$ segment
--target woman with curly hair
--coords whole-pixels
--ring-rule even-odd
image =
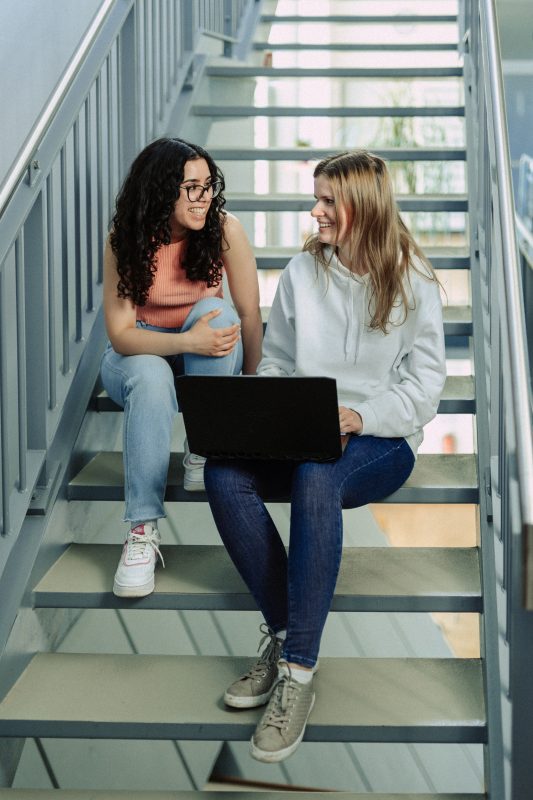
[[[165,516],[163,503],[169,462],[172,425],[178,410],[173,378],[180,374],[220,374],[254,373],[260,359],[262,332],[256,264],[249,241],[239,220],[224,210],[224,177],[208,153],[200,147],[176,138],[162,138],[147,146],[136,158],[117,198],[116,209],[104,256],[104,314],[109,343],[102,359],[101,373],[104,386],[111,398],[124,408],[123,445],[125,485],[125,516],[129,529],[114,580],[114,594],[123,597],[139,597],[153,592],[155,564],[161,559],[158,520]],[[185,487],[188,491],[203,489],[204,460],[184,447]],[[225,273],[235,309],[223,299],[222,280]]]
[[[274,763],[290,756],[301,742],[320,682],[328,680],[328,672],[314,678],[323,628],[331,605],[342,553],[343,511],[378,501],[398,490],[412,470],[425,425],[434,417],[445,378],[445,352],[439,284],[434,272],[400,217],[385,161],[363,150],[331,156],[318,164],[314,172],[315,203],[310,213],[319,228],[283,271],[268,322],[258,374],[266,376],[321,375],[336,379],[343,453],[337,461],[325,463],[208,460],[205,477],[210,505],[224,544],[262,612],[265,649],[251,669],[226,689],[223,701],[232,708],[248,708],[268,704],[250,743],[253,758]],[[291,495],[290,543],[288,553],[262,498],[281,493]]]

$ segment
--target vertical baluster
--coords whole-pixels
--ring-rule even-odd
[[[151,60],[151,33],[150,16],[151,0],[145,0],[144,7],[144,18],[143,22],[144,28],[144,82],[145,122],[145,128],[146,142],[153,138],[153,133],[151,113],[152,106],[151,97],[152,97],[150,68]]]
[[[137,89],[137,111],[136,115],[137,135],[137,141],[139,148],[143,147],[146,141],[145,122],[145,101],[144,78],[143,60],[144,56],[144,28],[143,23],[144,17],[141,4],[136,2],[135,7],[135,55],[134,62],[137,73],[136,77]]]
[[[61,188],[61,223],[62,227],[61,242],[62,282],[62,343],[63,355],[62,372],[65,376],[69,371],[70,367],[69,336],[69,289],[68,258],[68,205],[67,154],[66,150],[67,144],[65,143],[61,149],[60,156]]]
[[[81,191],[80,168],[80,140],[79,117],[74,121],[73,132],[74,183],[74,234],[75,238],[74,257],[75,261],[74,265],[75,309],[75,341],[79,342],[82,338],[82,304],[81,281],[82,262],[81,245]]]
[[[107,207],[108,211],[107,216],[109,216],[110,210],[113,206],[114,198],[114,185],[115,165],[114,142],[116,134],[114,122],[113,94],[112,83],[113,78],[112,71],[111,52],[106,58],[107,96],[107,147],[108,151],[107,155],[108,159],[108,200]]]
[[[151,104],[152,124],[152,136],[156,136],[159,132],[159,110],[158,106],[159,96],[158,63],[158,51],[160,44],[158,37],[159,25],[159,21],[158,4],[157,0],[151,0],[151,88],[152,106]]]
[[[174,23],[172,11],[173,5],[170,0],[166,0],[166,45],[167,49],[165,78],[166,82],[166,87],[165,102],[169,104],[171,97],[172,75],[174,62],[174,56],[172,44],[173,42],[173,37],[175,33],[174,28]]]
[[[113,94],[114,122],[116,132],[114,141],[115,149],[115,169],[111,202],[111,208],[112,208],[120,180],[122,165],[122,151],[123,133],[121,121],[121,111],[123,99],[121,81],[120,58],[120,37],[117,37],[114,44],[113,51],[113,57],[114,63],[112,87]]]
[[[159,95],[159,120],[163,121],[165,106],[166,85],[165,74],[165,61],[167,57],[166,46],[167,41],[165,33],[166,13],[165,15],[166,5],[166,0],[160,0],[159,7]]]
[[[0,438],[1,458],[2,508],[2,535],[8,535],[10,531],[10,502],[9,459],[8,432],[9,428],[8,413],[8,387],[6,341],[7,337],[6,324],[8,318],[5,300],[5,271],[6,267],[5,262],[0,265]]]
[[[18,463],[19,473],[18,488],[21,492],[27,489],[27,398],[26,375],[26,328],[24,273],[24,253],[23,230],[22,228],[15,243],[16,297],[17,331],[17,373],[18,395]]]
[[[92,186],[93,177],[92,166],[92,147],[91,124],[92,113],[91,90],[87,96],[84,106],[85,118],[85,172],[86,178],[85,182],[86,194],[86,292],[87,296],[86,309],[89,313],[94,310],[93,286],[93,209]]]
[[[103,260],[104,236],[103,184],[103,107],[101,79],[101,71],[96,78],[96,169],[97,228],[98,258],[97,257],[98,270],[97,283],[101,284],[103,280]]]
[[[53,190],[53,174],[49,173],[46,180],[46,194],[44,198],[46,222],[46,246],[44,252],[46,263],[48,294],[48,359],[49,409],[55,409],[57,402],[57,369],[56,346],[56,319],[55,286],[54,237],[54,216],[55,212]]]

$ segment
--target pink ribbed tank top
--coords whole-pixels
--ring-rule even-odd
[[[200,299],[211,296],[218,297],[223,297],[222,282],[217,286],[208,288],[205,281],[190,281],[181,265],[181,259],[186,243],[186,239],[160,248],[156,255],[156,271],[146,304],[142,306],[137,306],[137,319],[158,327],[172,328],[181,327],[194,304]]]

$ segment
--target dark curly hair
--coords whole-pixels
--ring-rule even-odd
[[[222,193],[225,187],[223,175],[209,154],[201,147],[176,138],[160,138],[147,146],[135,159],[117,197],[110,236],[110,243],[116,258],[119,277],[117,289],[119,297],[129,298],[138,306],[144,306],[156,272],[155,257],[160,247],[172,242],[169,220],[180,192],[179,185],[183,182],[185,162],[202,158],[207,162],[212,181],[222,181],[222,192],[211,202],[204,227],[199,231],[189,231],[187,245],[182,262],[188,279],[205,281],[208,287],[219,285],[222,278],[222,253],[226,243],[223,232],[225,199]]]

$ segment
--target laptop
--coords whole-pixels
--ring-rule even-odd
[[[343,454],[339,424],[336,380],[324,377],[198,376],[186,375],[177,377],[175,383],[178,402],[183,415],[186,433],[191,452],[213,458],[269,459],[307,461],[334,461]]]

